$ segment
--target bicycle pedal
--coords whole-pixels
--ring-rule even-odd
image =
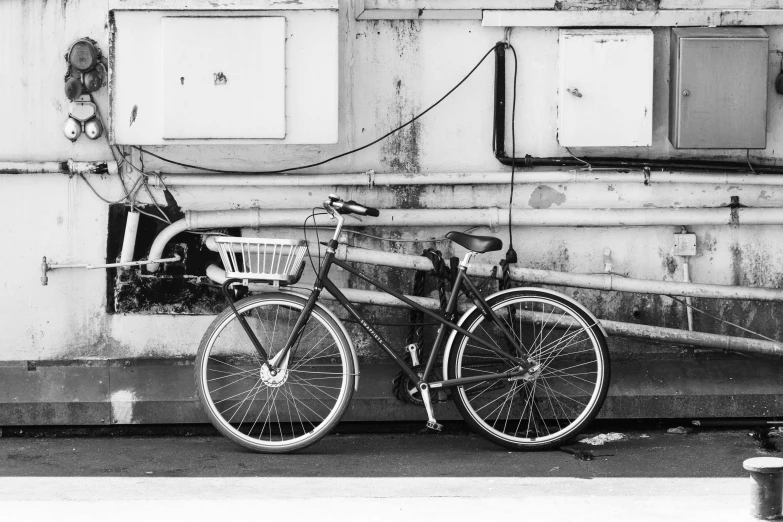
[[[441,432],[443,428],[443,425],[436,422],[428,421],[427,420],[426,427],[426,428],[437,432]]]

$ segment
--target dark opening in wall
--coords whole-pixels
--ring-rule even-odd
[[[183,259],[179,262],[163,265],[156,273],[149,273],[144,266],[107,270],[107,313],[166,314],[215,314],[226,306],[218,287],[205,276],[206,267],[213,263],[221,266],[219,255],[208,250],[203,243],[202,235],[185,232],[175,236],[165,248],[163,257],[172,257],[175,253]],[[107,262],[119,261],[123,241],[128,208],[122,204],[111,205],[109,212],[107,251]],[[168,224],[141,214],[135,246],[135,260],[146,259],[154,239]],[[153,206],[138,206],[142,211],[153,214],[159,211]],[[173,222],[178,218],[169,207],[161,207]],[[228,230],[228,234],[239,235],[239,230]]]

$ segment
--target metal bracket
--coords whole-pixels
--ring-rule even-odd
[[[42,259],[41,270],[41,283],[44,287],[48,285],[48,277],[47,272],[55,269],[64,268],[82,268],[90,270],[94,269],[124,267],[145,265],[149,263],[169,263],[182,261],[179,255],[172,256],[174,257],[155,260],[144,260],[119,263],[111,263],[91,265],[89,264],[61,264],[49,263],[44,255]]]

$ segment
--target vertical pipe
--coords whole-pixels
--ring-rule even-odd
[[[128,262],[133,260],[134,254],[139,221],[140,213],[132,211],[129,211],[127,217],[120,261],[122,263]]]
[[[505,59],[505,44],[499,43],[495,48],[495,70],[494,99],[493,150],[497,158],[505,157],[505,105],[506,79],[505,70],[506,66]]]
[[[693,331],[693,320],[692,301],[692,297],[687,296],[685,297],[688,328],[691,331]],[[689,266],[688,256],[684,256],[683,269],[683,281],[686,283],[690,283]]]

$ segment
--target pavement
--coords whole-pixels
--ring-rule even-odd
[[[234,519],[339,520],[397,520],[401,517],[479,520],[497,516],[526,519],[597,521],[602,520],[687,520],[732,521],[750,520],[749,479],[741,464],[749,457],[778,455],[777,440],[750,436],[748,429],[710,430],[674,435],[664,429],[622,431],[623,438],[597,447],[582,443],[569,446],[568,451],[510,452],[462,430],[442,434],[394,433],[335,433],[302,452],[288,455],[253,454],[219,436],[27,436],[23,433],[0,438],[0,520],[88,521],[93,520],[211,520],[228,516]]]

